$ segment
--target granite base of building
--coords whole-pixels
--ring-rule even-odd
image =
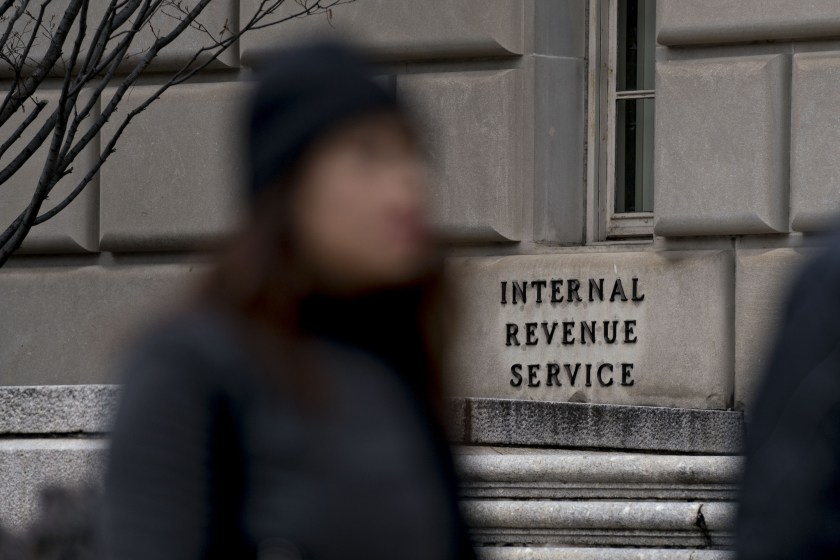
[[[740,463],[737,450],[741,440],[742,419],[740,413],[565,403],[512,402],[483,399],[452,402],[456,463],[462,476],[461,495],[463,509],[482,559],[677,559],[712,560],[730,558],[736,481]],[[107,443],[108,418],[116,400],[117,386],[0,387],[0,409],[10,412],[0,419],[0,523],[19,529],[36,515],[38,489],[51,484],[99,484]],[[694,429],[694,440],[682,432]]]
[[[730,560],[734,558],[731,552],[724,551],[688,549],[638,549],[604,548],[546,547],[540,548],[532,547],[489,548],[483,547],[478,549],[478,556],[480,560],[650,560]]]

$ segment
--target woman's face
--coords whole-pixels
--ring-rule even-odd
[[[426,218],[427,176],[424,162],[413,139],[397,116],[385,114],[360,118],[331,132],[313,146],[304,162],[295,200],[295,217],[296,245],[304,261],[313,272],[320,288],[341,293],[349,293],[387,287],[413,280],[427,265],[431,250]]]

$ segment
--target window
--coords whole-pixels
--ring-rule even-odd
[[[590,0],[590,93],[590,135],[590,189],[591,213],[589,237],[591,241],[652,235],[654,188],[653,173],[654,121],[654,101],[656,0]]]

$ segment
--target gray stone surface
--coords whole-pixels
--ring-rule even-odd
[[[456,72],[399,75],[397,79],[398,95],[406,100],[424,135],[434,177],[435,190],[432,203],[437,222],[449,239],[462,242],[519,240],[522,236],[523,222],[523,208],[526,200],[522,188],[526,175],[524,146],[526,126],[525,105],[526,77],[520,68],[495,71]]]
[[[456,448],[455,460],[461,479],[460,491],[462,496],[472,498],[564,499],[697,500],[734,500],[737,492],[736,485],[742,459],[730,456],[667,455],[588,450],[584,451],[535,448],[478,448]]]
[[[105,455],[105,441],[98,439],[5,439],[0,441],[0,523],[4,528],[21,529],[37,515],[39,493],[43,488],[53,485],[71,486],[88,485],[99,485],[101,478],[101,471]]]
[[[464,500],[461,507],[474,539],[480,545],[516,545],[531,544],[645,547],[725,547],[731,545],[735,506],[729,503],[714,502],[624,501],[563,501],[541,500],[503,500]]]
[[[657,5],[658,27],[658,42],[664,45],[710,44],[773,40],[813,39],[840,36],[840,5],[834,0],[705,0],[701,2],[694,0],[658,0]]]
[[[99,181],[95,177],[84,191],[66,208],[50,220],[31,229],[21,248],[21,253],[82,253],[97,250],[98,199]],[[31,157],[27,163],[2,186],[2,203],[0,207],[0,221],[4,230],[28,205],[37,186],[49,148],[49,139]],[[93,164],[94,158],[98,155],[96,142],[92,142],[79,156],[73,166],[73,171],[59,182],[41,208],[40,214],[49,210],[62,201],[76,186]],[[38,98],[47,102],[46,107],[18,141],[0,159],[0,166],[4,167],[16,157],[38,129],[55,109],[60,91],[44,88],[39,91]],[[33,109],[34,104],[28,103],[4,125],[9,132],[21,124]]]
[[[587,4],[586,0],[565,0],[561,2],[554,0],[535,0],[531,2],[525,2],[526,12],[525,31],[527,51],[545,55],[584,58],[587,50],[586,37],[587,22],[586,17]],[[533,6],[533,14],[528,11],[528,6]],[[533,29],[529,30],[532,25]]]
[[[0,318],[0,385],[23,385],[100,383],[113,381],[114,362],[121,354],[124,346],[136,330],[179,302],[187,285],[195,281],[202,268],[197,265],[173,265],[55,267],[51,268],[4,268],[0,273],[0,291],[3,295],[4,311]]]
[[[791,122],[791,228],[795,231],[807,232],[825,230],[838,227],[840,212],[840,161],[834,149],[840,142],[840,100],[835,93],[840,82],[840,52],[826,53],[798,54],[793,57],[792,107]]]
[[[501,455],[488,448],[471,448],[471,453],[457,455],[460,470],[466,481],[462,506],[479,543],[494,545],[538,545],[529,552],[521,548],[481,548],[481,556],[489,558],[668,558],[663,551],[622,549],[575,549],[582,545],[634,547],[682,547],[725,546],[730,543],[733,504],[693,499],[644,500],[637,495],[620,500],[581,495],[569,500],[537,499],[522,493],[515,499],[498,495],[479,498],[469,488],[476,480],[512,487],[519,479],[531,484],[567,480],[574,484],[587,480],[606,489],[614,481],[618,496],[626,482],[654,482],[658,472],[665,475],[659,483],[691,481],[699,491],[716,481],[731,480],[735,458],[715,458],[571,452],[552,450],[505,450],[513,454]],[[37,512],[39,491],[50,484],[99,486],[107,445],[101,438],[40,439],[0,440],[0,523],[17,529],[30,521]],[[702,552],[699,558],[722,558]],[[673,558],[682,558],[683,551],[675,550]],[[545,544],[572,548],[543,548]]]
[[[732,251],[667,251],[597,252],[593,249],[562,253],[543,255],[450,259],[447,273],[452,282],[456,317],[448,369],[449,395],[456,397],[510,398],[700,408],[726,408],[731,406],[733,374],[733,329],[731,307],[734,295],[734,272]],[[513,282],[547,282],[539,304],[532,284],[527,303],[514,303],[511,292]],[[551,303],[549,281],[562,280],[558,291],[565,298],[573,281],[580,283],[581,301]],[[589,279],[604,279],[604,301],[588,301]],[[595,343],[581,331],[595,321]],[[627,301],[617,292],[612,303],[609,299],[619,279]],[[501,282],[507,282],[507,303],[501,303]],[[637,283],[639,301],[631,301],[633,278]],[[548,379],[549,367],[560,369],[556,379]],[[571,323],[569,337],[564,341],[564,323]],[[612,332],[611,339],[603,333],[605,321]],[[514,375],[514,367],[520,367],[521,383]],[[526,328],[533,328],[531,340],[527,340]],[[602,377],[599,382],[596,371],[603,365]],[[533,365],[534,380],[528,377]],[[516,331],[511,338],[508,329]]]
[[[614,548],[578,547],[505,547],[478,547],[477,552],[479,560],[734,560],[735,556],[733,552],[718,550],[679,549],[653,549],[649,548],[639,549]]]
[[[655,50],[656,62],[677,61],[708,61],[722,58],[782,55],[789,57],[792,53],[805,48],[820,50],[826,50],[823,42],[791,43],[756,42],[750,43],[714,45],[706,45],[698,47],[687,47],[673,48],[661,46],[657,46]],[[818,49],[817,45],[823,45],[823,49]]]
[[[700,453],[737,453],[743,421],[740,413],[652,407],[617,406],[492,399],[449,399],[447,403],[451,441],[455,443],[517,445],[551,445],[559,447],[635,450],[657,450]],[[728,458],[704,457],[684,458],[664,457],[648,460],[646,456],[597,454],[580,458],[574,451],[564,451],[558,456],[535,458],[486,458],[472,470],[476,477],[503,476],[511,482],[537,469],[544,469],[540,479],[547,483],[553,475],[568,482],[605,480],[632,485],[659,481],[669,489],[673,484],[708,485],[711,492],[726,492],[736,462]],[[0,434],[106,434],[118,399],[119,385],[80,384],[76,385],[0,386]]]
[[[516,0],[425,0],[421,8],[413,0],[357,0],[332,9],[332,19],[324,15],[303,18],[287,22],[275,27],[249,34],[242,39],[240,48],[244,65],[251,65],[273,47],[286,45],[315,36],[333,36],[348,37],[360,43],[378,57],[389,59],[427,59],[445,57],[507,56],[524,53],[523,22],[523,2]],[[255,0],[242,0],[239,20],[245,22],[252,16],[259,2]],[[277,11],[277,18],[285,17],[301,11],[297,2],[286,2]]]
[[[546,242],[582,243],[586,213],[584,205],[585,120],[584,97],[586,91],[585,62],[582,58],[565,58],[537,56],[532,58],[533,71],[534,111],[533,206],[533,240]],[[567,2],[554,2],[558,6],[566,6]],[[520,188],[521,197],[528,189]]]
[[[752,395],[769,361],[769,354],[775,341],[777,329],[784,310],[791,285],[800,269],[816,252],[812,249],[779,248],[775,249],[739,249],[736,254],[735,359],[735,406],[741,410],[747,409],[752,399]]]
[[[109,431],[111,419],[116,408],[118,397],[118,385],[42,385],[40,386],[0,386],[0,434],[6,435],[37,434],[102,434]]]
[[[783,54],[658,63],[656,80],[655,169],[656,180],[655,233],[662,236],[747,234],[785,232],[788,228],[788,144],[787,107],[789,91],[787,72],[788,60]]]
[[[727,411],[635,406],[492,399],[469,399],[468,404],[468,435],[465,441],[482,445],[505,445],[591,448],[636,451],[659,451],[713,454],[738,454],[741,449],[743,434],[743,415],[739,412]]]
[[[240,83],[211,83],[179,86],[171,89],[133,121],[119,141],[118,149],[101,172],[100,246],[105,250],[117,252],[200,248],[216,242],[233,228],[242,206],[244,173],[237,149],[240,144],[240,113],[245,85]],[[133,89],[124,102],[122,114],[142,102],[155,90],[154,86],[142,86]],[[103,144],[109,141],[120,121],[115,117],[103,130]]]

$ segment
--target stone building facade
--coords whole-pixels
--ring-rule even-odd
[[[461,316],[448,369],[454,442],[463,474],[463,505],[484,558],[729,558],[742,428],[790,279],[815,250],[840,209],[840,95],[840,4],[831,0],[358,0],[333,10],[333,17],[303,19],[245,37],[236,50],[196,80],[170,91],[130,128],[119,150],[88,190],[57,218],[33,230],[20,253],[0,271],[0,517],[21,524],[33,514],[35,488],[47,481],[95,480],[116,392],[110,366],[136,320],[181,297],[205,268],[211,248],[237,221],[240,170],[234,131],[250,65],[268,48],[319,33],[342,33],[357,38],[382,64],[382,73],[418,116],[434,172],[436,218],[450,245],[448,264]],[[232,22],[252,10],[256,0],[213,0],[210,23]],[[17,212],[35,169],[18,175],[0,208],[4,220]],[[188,34],[159,69],[176,64],[200,39]],[[131,93],[129,104],[139,103],[162,78],[154,73]]]

